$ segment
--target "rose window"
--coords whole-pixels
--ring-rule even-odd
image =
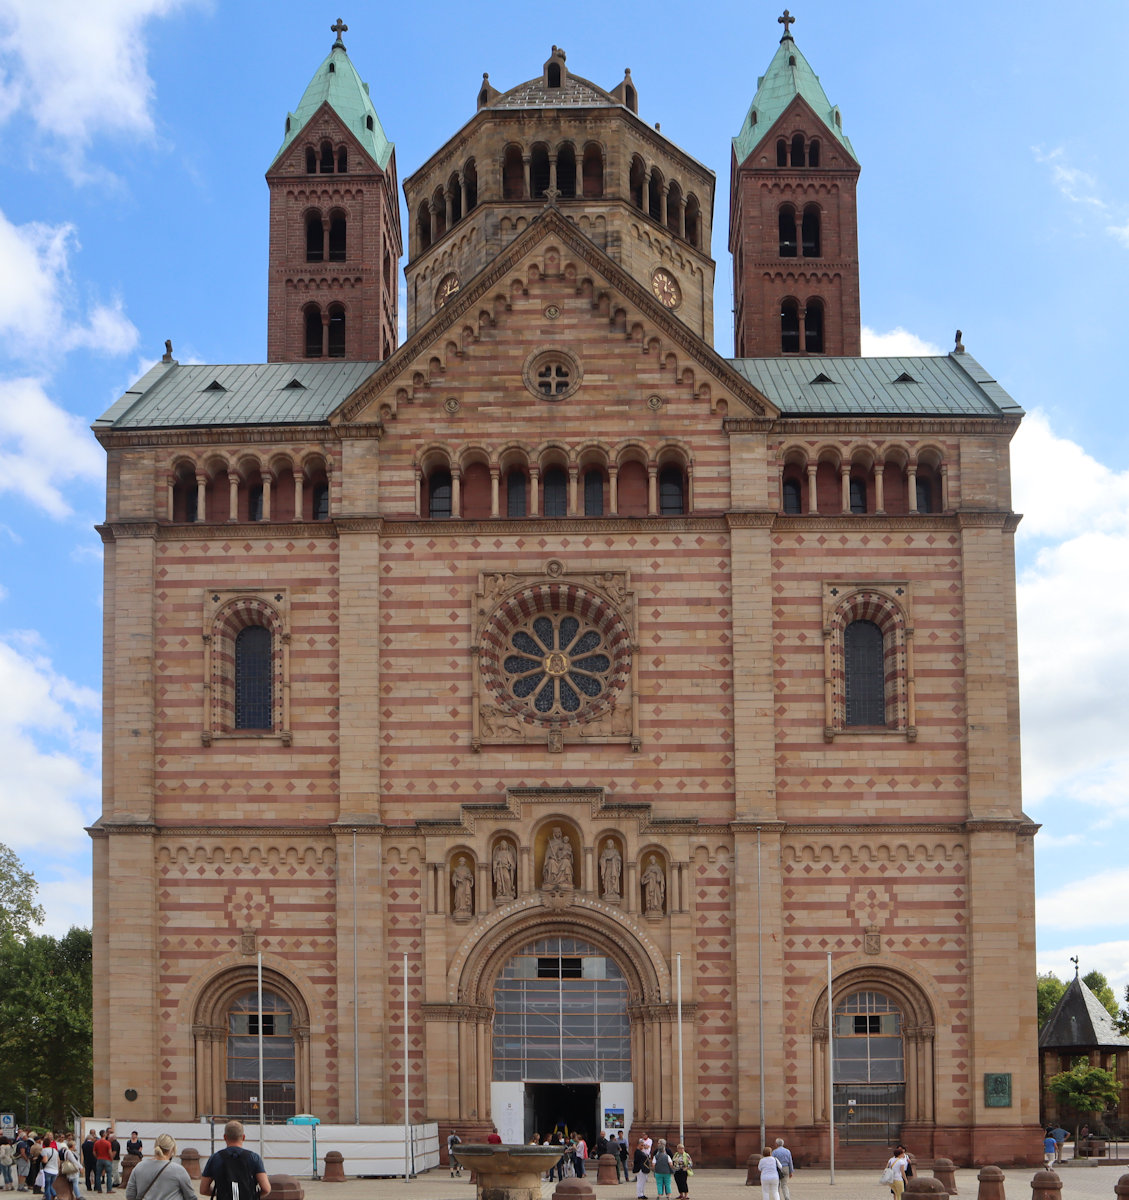
[[[588,721],[615,704],[629,676],[630,638],[621,617],[608,600],[568,583],[544,584],[504,600],[483,630],[482,663],[485,682],[495,701],[528,723],[572,724]]]

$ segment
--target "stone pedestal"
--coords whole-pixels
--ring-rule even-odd
[[[560,1181],[552,1194],[552,1200],[594,1200],[596,1193],[592,1185],[584,1178],[571,1178]]]
[[[978,1200],[1006,1200],[1004,1185],[1005,1175],[1000,1167],[993,1165],[984,1165],[978,1173]]]
[[[905,1182],[904,1196],[941,1197],[947,1196],[947,1190],[944,1183],[940,1179],[915,1175]]]
[[[600,1185],[607,1184],[614,1184],[618,1183],[617,1157],[611,1153],[606,1153],[599,1156],[597,1161],[596,1184]]]
[[[760,1178],[758,1164],[762,1155],[754,1151],[749,1157],[747,1161],[747,1174],[745,1182],[746,1186],[760,1185]]]
[[[1124,1174],[1119,1178],[1114,1190],[1118,1200],[1129,1200],[1129,1174]]]
[[[130,1154],[125,1156],[122,1161],[122,1174],[121,1187],[127,1185],[129,1180],[130,1175],[135,1167],[142,1161],[140,1156]]]
[[[268,1175],[270,1183],[272,1200],[304,1200],[304,1189],[296,1178],[288,1174]]]
[[[200,1154],[197,1148],[187,1147],[180,1152],[180,1162],[192,1180],[199,1180],[201,1176]]]
[[[933,1165],[933,1177],[943,1183],[949,1195],[956,1195],[958,1191],[955,1180],[955,1169],[953,1161],[947,1158],[937,1158]]]
[[[329,1151],[325,1156],[322,1182],[331,1183],[346,1182],[343,1161],[343,1154],[338,1151]]]
[[[55,1186],[55,1193],[59,1200],[73,1200],[74,1193],[70,1181],[70,1177],[66,1176],[60,1171],[56,1177]]]
[[[1041,1170],[1036,1172],[1032,1179],[1031,1185],[1032,1193],[1032,1200],[1058,1200],[1062,1190],[1062,1182],[1057,1173],[1050,1170]]]

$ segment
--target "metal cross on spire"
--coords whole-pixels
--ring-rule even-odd
[[[787,39],[791,39],[790,29],[790,25],[796,22],[796,18],[791,15],[789,10],[785,9],[783,15],[778,18],[778,23],[783,24],[785,28],[784,34],[781,40]]]
[[[337,20],[330,28],[336,35],[336,40],[335,44],[344,47],[341,35],[349,29],[339,16]]]

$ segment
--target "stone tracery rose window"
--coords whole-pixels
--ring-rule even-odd
[[[492,615],[483,633],[483,670],[486,686],[497,704],[530,724],[580,724],[608,710],[618,699],[628,678],[630,666],[630,637],[620,614],[607,600],[573,583],[541,583],[506,599]]]

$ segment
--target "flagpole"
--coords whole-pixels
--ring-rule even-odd
[[[681,955],[679,952],[676,956],[677,972],[677,1019],[678,1041],[678,1076],[679,1098],[679,1141],[681,1145],[685,1139],[684,1128],[684,1097],[683,1050],[682,1005],[682,978]]]
[[[410,1099],[409,1092],[409,1056],[408,999],[408,954],[403,953],[403,1050],[404,1076],[404,1178],[406,1183],[409,1178]]]
[[[827,1001],[828,1035],[827,1047],[828,1063],[828,1101],[830,1156],[830,1185],[835,1185],[835,1134],[834,1111],[834,1060],[833,1045],[834,1017],[832,999],[832,952],[827,951]]]
[[[260,1155],[265,1162],[264,1109],[265,1111],[264,1075],[263,1014],[262,952],[258,951],[257,959],[258,1036],[259,1120],[259,1149]]]

